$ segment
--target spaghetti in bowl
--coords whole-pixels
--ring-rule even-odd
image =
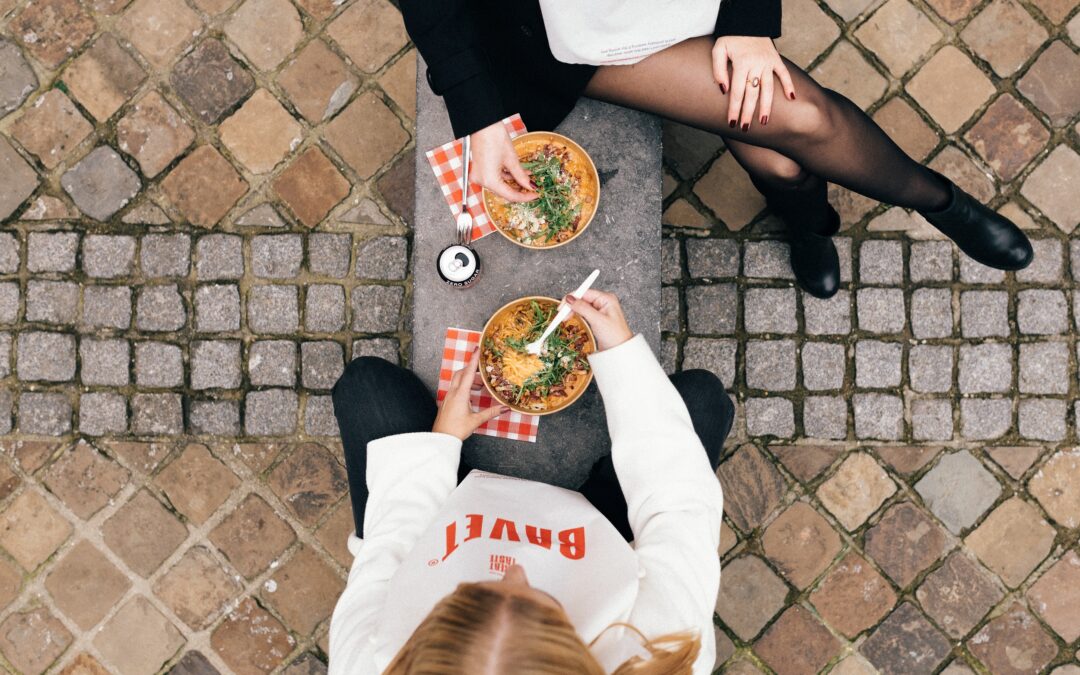
[[[529,132],[513,139],[514,148],[524,168],[530,172],[540,197],[529,202],[511,203],[487,190],[483,190],[484,206],[496,229],[513,242],[527,248],[539,249],[554,248],[568,243],[580,235],[590,224],[596,212],[599,198],[599,177],[593,161],[580,145],[567,137],[553,132]]]
[[[551,414],[569,406],[584,393],[592,379],[592,371],[586,358],[596,350],[596,342],[590,328],[579,316],[572,314],[549,336],[540,355],[530,355],[525,346],[541,336],[558,309],[559,301],[549,297],[531,296],[512,301],[495,312],[485,325],[481,339],[480,372],[485,386],[494,398],[518,412],[533,415]]]

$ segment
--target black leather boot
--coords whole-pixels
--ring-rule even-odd
[[[1028,238],[1014,223],[983,205],[943,176],[937,174],[949,187],[951,194],[949,203],[939,211],[918,211],[926,220],[955,242],[962,251],[977,262],[1002,270],[1019,270],[1029,266],[1034,256],[1033,249]]]
[[[798,285],[808,293],[818,298],[827,299],[836,294],[840,283],[839,257],[831,237],[839,230],[840,220],[838,213],[828,204],[828,214],[825,226],[816,228],[801,226],[790,215],[781,218],[788,230],[790,245],[790,262]]]

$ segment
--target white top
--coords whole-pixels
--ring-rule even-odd
[[[628,622],[650,637],[688,630],[699,631],[703,645],[693,673],[710,674],[715,660],[712,617],[720,580],[718,549],[723,495],[683,402],[640,335],[624,344],[589,357],[607,412],[614,466],[628,505],[628,517],[636,540],[631,547],[581,494],[540,483],[475,472],[456,487],[461,442],[449,435],[432,433],[406,434],[373,441],[368,445],[368,500],[363,540],[351,535],[348,544],[354,558],[347,585],[333,613],[330,630],[329,675],[380,674],[430,609],[460,582],[496,579],[513,560],[523,565],[532,584],[558,598],[586,643],[613,622]],[[609,671],[638,650],[637,644],[621,631],[609,631],[593,652]]]
[[[658,51],[689,38],[713,34],[718,16],[720,0],[539,0],[550,49],[557,60],[571,64],[616,65],[633,64]]]

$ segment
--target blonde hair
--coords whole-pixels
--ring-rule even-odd
[[[467,675],[513,673],[517,675],[605,675],[605,671],[591,653],[562,610],[524,597],[502,593],[478,583],[464,583],[437,604],[398,652],[384,675]],[[633,626],[624,625],[642,637],[644,647],[652,654],[648,660],[634,657],[618,666],[612,675],[689,675],[701,647],[700,637],[691,633],[679,633],[648,640]]]

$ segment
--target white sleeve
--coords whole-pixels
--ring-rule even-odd
[[[413,433],[384,438],[369,443],[367,451],[367,482],[369,493],[365,514],[363,540],[350,535],[349,548],[354,557],[346,587],[333,612],[329,634],[329,675],[376,674],[373,658],[375,632],[378,619],[384,609],[386,591],[390,580],[407,554],[456,486],[462,441],[450,435],[438,433]]]
[[[641,335],[619,346],[589,357],[605,406],[612,443],[612,459],[628,508],[629,522],[635,536],[635,549],[644,577],[629,621],[650,637],[693,629],[701,633],[702,647],[694,672],[709,673],[713,667],[715,647],[712,632],[712,618],[720,580],[718,549],[723,505],[720,483],[711,468],[702,443],[695,432],[687,408]]]

